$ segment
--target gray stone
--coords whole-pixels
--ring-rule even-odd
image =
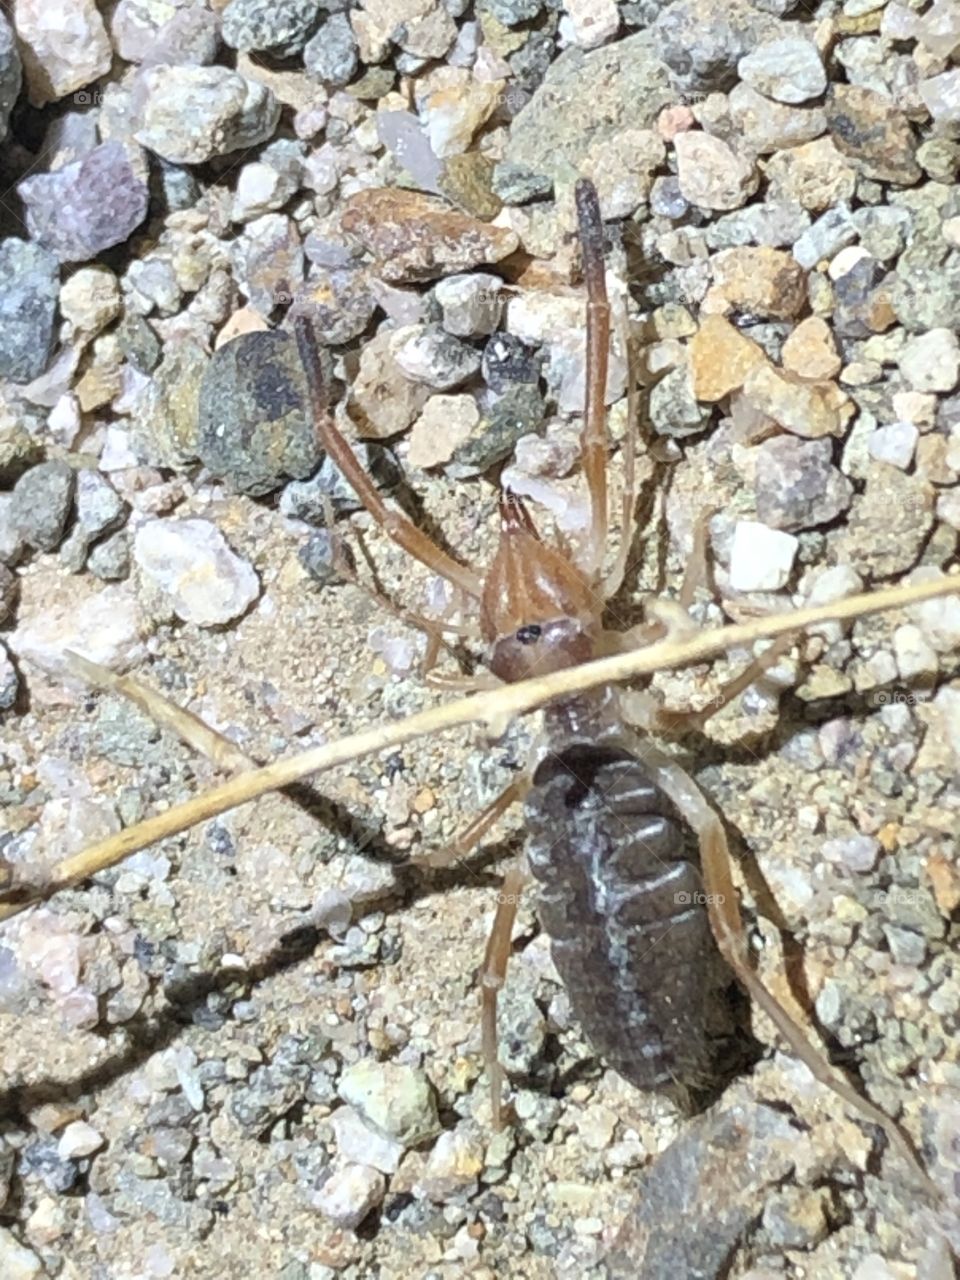
[[[544,0],[482,0],[478,8],[491,14],[498,22],[507,27],[512,27],[535,19],[540,13],[544,6]]]
[[[175,64],[207,65],[215,61],[219,45],[219,24],[216,14],[200,4],[171,10],[169,5],[157,5],[151,0],[119,0],[111,20],[111,32],[117,51],[125,61],[146,65]]]
[[[757,10],[745,0],[677,0],[660,10],[652,27],[653,46],[670,69],[675,87],[686,92],[706,93],[731,89],[736,82],[738,64],[761,40],[782,34],[783,25],[774,18]]]
[[[393,348],[395,360],[405,376],[416,382],[424,384],[435,390],[446,391],[463,383],[479,369],[481,362],[481,353],[436,325],[411,326],[409,331],[399,330]]]
[[[72,507],[76,473],[67,463],[52,460],[31,468],[17,481],[13,491],[10,516],[12,522],[27,545],[41,551],[52,551],[57,547],[63,535]]]
[[[383,1174],[367,1165],[348,1163],[333,1171],[323,1185],[311,1198],[313,1206],[338,1226],[350,1229],[356,1228],[382,1201],[385,1193],[386,1181]]]
[[[29,382],[40,375],[46,367],[52,350],[54,321],[59,291],[59,269],[56,257],[41,246],[18,239],[10,238],[0,242],[0,280],[4,281],[0,295],[0,375],[21,383]]]
[[[457,447],[445,469],[446,473],[455,478],[464,478],[481,474],[510,455],[519,439],[537,429],[545,416],[544,400],[536,385],[528,383],[519,383],[510,387],[484,412],[469,439]]]
[[[482,376],[490,390],[499,395],[516,384],[538,384],[541,374],[542,357],[539,351],[532,349],[518,337],[504,331],[493,335],[484,348],[481,365]]]
[[[117,528],[123,523],[127,510],[127,505],[106,478],[98,472],[88,469],[82,469],[76,473],[76,500],[77,524],[89,539],[93,539]]]
[[[291,218],[279,213],[268,213],[251,221],[233,243],[231,254],[235,278],[239,287],[249,300],[251,306],[265,317],[269,317],[278,305],[288,303],[299,294],[304,272],[304,254],[297,225]]]
[[[338,87],[348,84],[356,72],[359,62],[357,40],[347,14],[339,13],[328,18],[309,41],[304,50],[304,63],[307,73],[312,77],[326,84]]]
[[[62,262],[85,261],[126,240],[146,217],[149,195],[147,185],[134,170],[125,147],[118,140],[108,140],[83,159],[66,165],[53,173],[39,174],[23,180],[17,189],[25,207],[27,225],[33,239],[56,254]]]
[[[347,544],[339,534],[327,528],[323,528],[311,534],[298,550],[298,558],[303,566],[313,579],[323,587],[334,585],[344,580],[343,567],[345,559],[347,568],[352,571],[355,566],[355,559]]]
[[[435,285],[434,294],[443,311],[443,324],[448,333],[461,337],[475,337],[493,333],[499,322],[502,310],[501,288],[503,283],[499,277],[488,273],[452,275]]]
[[[88,554],[86,566],[90,573],[104,581],[117,581],[125,579],[129,575],[131,564],[130,536],[127,530],[121,530],[103,539],[91,548]]]
[[[280,497],[280,512],[286,516],[323,526],[326,522],[324,498],[331,502],[335,515],[339,516],[362,510],[363,506],[355,491],[332,460],[326,456],[317,473],[306,480],[295,480],[286,485]],[[375,442],[360,441],[349,444],[361,467],[382,493],[390,493],[400,484],[401,473],[393,452],[386,447]]]
[[[613,137],[628,127],[636,129],[652,126],[661,108],[675,100],[666,68],[659,58],[656,41],[646,32],[587,53],[575,46],[563,52],[550,67],[541,86],[513,120],[501,165],[497,166],[495,188],[501,197],[515,202],[526,197],[518,188],[518,178],[523,177],[525,193],[547,194],[555,183],[569,184],[581,174],[586,156],[595,145]]]
[[[638,1277],[720,1276],[770,1187],[781,1184],[794,1167],[796,1149],[804,1137],[788,1117],[773,1107],[741,1102],[720,1110],[714,1108],[686,1124],[681,1135],[645,1170],[629,1216],[624,1221],[605,1261],[610,1280],[634,1280]]]
[[[900,257],[892,280],[891,303],[897,318],[904,327],[914,333],[924,333],[937,328],[960,329],[960,253],[954,250],[941,254],[932,254],[923,251],[918,247],[916,251],[909,250]]]
[[[9,117],[20,91],[21,83],[21,65],[14,34],[6,17],[0,13],[0,141],[7,136]]]
[[[853,490],[851,483],[833,464],[830,440],[807,441],[784,435],[765,442],[756,450],[755,500],[759,521],[775,529],[797,531],[829,522],[851,505]]]
[[[231,217],[234,221],[247,222],[282,207],[300,190],[303,182],[305,144],[297,140],[280,138],[261,151],[257,159],[241,168],[238,176]]]
[[[236,489],[256,495],[272,492],[288,478],[304,479],[316,469],[322,456],[308,412],[306,382],[293,338],[283,332],[267,331],[245,334],[222,346],[212,357],[203,376],[199,396],[199,457],[215,475],[225,478]]]
[[[222,33],[225,44],[244,52],[267,53],[280,58],[293,57],[301,52],[317,25],[321,9],[316,0],[231,0],[222,13]]]
[[[334,346],[349,342],[363,334],[372,319],[377,306],[377,301],[372,291],[369,273],[366,269],[352,266],[343,269],[319,267],[311,271],[300,295],[288,314],[288,319],[301,314],[309,318],[320,341]]]
[[[857,239],[858,231],[852,220],[849,206],[843,203],[823,214],[793,244],[793,255],[801,266],[810,271],[822,259],[833,257],[839,250]]]
[[[681,438],[702,432],[710,421],[711,409],[709,405],[702,405],[696,400],[688,368],[683,364],[666,373],[653,387],[650,394],[649,408],[651,424],[658,434]]]
[[[140,143],[163,158],[177,164],[197,164],[242,148],[248,148],[267,140],[273,133],[280,117],[280,104],[269,89],[223,66],[199,67],[167,65],[142,71],[134,91],[131,107],[137,122],[135,136]]]
[[[13,498],[12,493],[0,492],[0,565],[12,566],[19,562],[25,551],[26,545],[17,525],[12,518]]]
[[[4,564],[0,562],[0,623],[4,622],[13,613],[19,594],[19,578]]]
[[[154,465],[179,469],[195,461],[199,455],[199,398],[201,385],[210,360],[200,343],[188,336],[167,343],[162,361],[137,402],[133,418],[132,431],[140,457]]]
[[[15,666],[5,645],[0,641],[0,711],[8,711],[15,705],[19,690],[19,675]],[[10,1273],[5,1271],[5,1276]]]
[[[818,50],[812,40],[794,36],[785,36],[764,43],[739,61],[738,71],[742,80],[767,97],[781,103],[795,105],[823,95],[827,85],[827,76]]]

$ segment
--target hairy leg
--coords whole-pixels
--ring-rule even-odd
[[[498,895],[498,904],[485,952],[481,976],[481,1011],[483,1052],[491,1094],[492,1123],[495,1130],[502,1129],[502,1097],[503,1071],[498,1054],[497,1009],[499,991],[503,987],[510,956],[512,932],[518,906],[524,888],[529,880],[529,872],[521,865],[515,865],[507,871]]]

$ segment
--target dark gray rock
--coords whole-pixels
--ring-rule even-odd
[[[481,474],[511,454],[518,439],[537,430],[545,418],[545,403],[537,386],[529,383],[519,383],[511,386],[490,406],[467,441],[456,449],[451,460],[444,469],[450,476],[464,478]]]
[[[127,530],[121,530],[108,536],[91,548],[87,558],[87,569],[96,577],[105,581],[115,581],[124,579],[129,576],[131,560],[130,538]]]
[[[298,551],[298,558],[311,577],[322,586],[331,586],[345,580],[341,567],[345,565],[350,572],[355,568],[355,561],[348,545],[335,531],[324,528],[310,535]]]
[[[277,57],[293,57],[301,52],[315,29],[320,18],[320,7],[315,0],[231,0],[222,13],[222,37],[227,46],[246,52],[267,53]]]
[[[5,16],[0,12],[0,141],[7,135],[9,117],[20,91],[21,83],[21,64],[13,31]]]
[[[278,331],[266,331],[241,335],[215,352],[203,376],[199,398],[199,456],[207,467],[240,491],[260,495],[273,491],[289,478],[304,479],[315,470],[323,457],[308,411],[306,382],[293,337]]]
[[[69,465],[60,461],[49,461],[31,468],[19,479],[13,490],[10,515],[11,521],[27,545],[41,551],[53,551],[62,539],[72,506],[76,474]]]
[[[321,342],[330,345],[338,345],[348,342],[362,334],[369,324],[377,307],[377,302],[371,290],[368,272],[362,268],[353,267],[330,269],[319,267],[312,271],[301,293],[291,309],[290,318],[300,313],[309,317]]]
[[[307,73],[319,81],[332,86],[341,87],[349,83],[356,72],[359,62],[357,41],[347,14],[335,14],[323,23],[304,49],[304,62]]]
[[[769,14],[761,13],[744,0],[677,0],[661,10],[650,34],[659,55],[669,67],[675,87],[685,92],[705,93],[730,90],[737,81],[739,60],[753,50],[761,40],[778,36],[783,32],[783,24]]]
[[[4,281],[0,294],[0,375],[24,384],[39,376],[47,366],[52,350],[54,321],[59,291],[59,269],[56,257],[39,245],[15,238],[0,241],[0,280]]]
[[[482,377],[492,392],[500,394],[517,384],[538,384],[541,375],[542,355],[523,343],[521,339],[510,333],[502,332],[493,335],[484,348],[481,365]]]
[[[284,515],[318,525],[324,525],[326,521],[324,498],[330,499],[336,516],[344,515],[361,510],[363,505],[352,487],[329,457],[325,457],[321,466],[315,475],[304,481],[293,481],[286,486],[280,498],[280,511]],[[363,469],[382,493],[389,493],[400,484],[401,472],[393,452],[388,447],[372,442],[361,441],[350,444],[351,449]]]

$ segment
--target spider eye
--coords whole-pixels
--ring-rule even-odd
[[[539,624],[531,624],[520,627],[516,633],[516,638],[518,642],[524,645],[528,645],[533,643],[541,637],[542,629]]]

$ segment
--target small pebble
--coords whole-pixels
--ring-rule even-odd
[[[119,283],[116,276],[109,268],[98,265],[80,268],[69,275],[60,288],[59,303],[62,316],[80,332],[96,334],[118,316],[121,310],[121,297]]]
[[[402,1064],[365,1059],[347,1068],[339,1080],[339,1096],[355,1107],[365,1120],[381,1133],[408,1148],[415,1146],[438,1133],[440,1129],[432,1086],[423,1072]]]
[[[875,838],[861,834],[847,837],[832,838],[822,842],[820,852],[827,861],[840,865],[858,874],[867,874],[875,868],[881,852],[881,846]]]
[[[459,1194],[468,1193],[471,1187],[475,1186],[479,1175],[484,1166],[484,1145],[476,1128],[471,1125],[461,1125],[440,1135],[429,1154],[424,1171],[418,1180],[417,1191],[431,1200],[441,1203]]]
[[[616,0],[564,0],[564,13],[560,23],[560,34],[563,39],[584,49],[594,49],[613,39],[620,27],[620,16]]]
[[[26,472],[14,486],[10,509],[10,519],[23,541],[29,546],[41,551],[55,550],[62,538],[72,509],[75,484],[75,472],[67,463],[56,461],[42,463]]]
[[[195,518],[182,519],[161,519],[149,521],[137,530],[134,541],[134,558],[141,570],[152,583],[169,597],[172,608],[182,620],[206,627],[221,625],[239,617],[260,594],[260,582],[250,563],[231,550],[219,529],[208,521]]]
[[[810,316],[800,322],[785,340],[782,350],[783,369],[805,380],[813,381],[830,380],[840,372],[841,362],[830,327],[824,319],[818,316]]]
[[[807,441],[783,435],[759,444],[756,451],[755,492],[756,511],[761,522],[773,528],[794,532],[830,522],[849,507],[853,499],[853,485],[833,463],[831,443],[825,440]]]
[[[339,467],[327,455],[316,473],[305,481],[293,481],[285,487],[280,499],[280,510],[284,515],[319,525],[326,524],[325,499],[329,499],[336,517],[364,509],[363,505],[353,488],[344,477]],[[394,454],[385,446],[373,442],[359,441],[350,443],[350,448],[364,471],[382,493],[389,493],[399,485],[401,475]]]
[[[378,188],[359,192],[348,199],[341,217],[341,227],[373,256],[384,279],[396,283],[414,283],[469,270],[482,264],[497,262],[517,249],[519,242],[515,232],[485,223],[454,210],[443,202],[428,196],[395,188]]]
[[[140,144],[174,164],[201,164],[216,156],[251,147],[270,138],[279,120],[280,104],[269,89],[225,67],[157,66],[144,71],[135,93],[138,124],[135,135]]]
[[[906,471],[913,459],[920,433],[913,424],[906,422],[899,422],[885,426],[879,427],[867,437],[867,448],[871,457]]]
[[[46,367],[52,351],[54,322],[58,296],[58,262],[54,255],[39,245],[17,238],[0,240],[0,277],[5,282],[0,297],[0,375],[19,383],[26,383],[39,376]]]
[[[713,291],[736,310],[771,319],[791,319],[797,316],[806,305],[806,276],[800,265],[785,251],[764,246],[746,247],[723,250],[714,256],[711,262],[714,283]]]
[[[0,1272],[6,1280],[37,1280],[44,1275],[44,1268],[40,1258],[32,1250],[18,1242],[13,1234],[6,1227],[0,1227]]]
[[[205,365],[200,383],[197,416],[199,435],[196,452],[213,474],[226,478],[234,488],[258,496],[278,488],[286,478],[304,479],[314,471],[323,457],[305,407],[307,402],[305,377],[293,337],[278,330],[243,334],[219,348]]]
[[[730,557],[730,585],[734,590],[744,592],[780,590],[789,580],[799,545],[796,537],[756,521],[739,520],[735,526]]]
[[[58,1144],[58,1154],[64,1159],[80,1159],[93,1154],[104,1146],[105,1141],[103,1135],[85,1121],[78,1120],[67,1125],[62,1132]]]
[[[679,189],[684,198],[691,203],[705,209],[726,210],[738,208],[756,191],[759,179],[751,157],[738,155],[725,141],[705,132],[689,131],[677,135],[673,142],[676,151]]]
[[[789,36],[763,43],[739,61],[738,72],[742,80],[767,97],[786,104],[798,104],[820,96],[827,88],[827,76],[817,47],[811,40]]]
[[[423,325],[399,330],[393,335],[392,349],[397,365],[409,379],[424,384],[438,391],[447,391],[464,382],[480,368],[481,353],[437,326]]]
[[[333,1172],[320,1189],[311,1196],[314,1207],[339,1226],[349,1229],[356,1228],[383,1200],[386,1184],[384,1176],[378,1170],[362,1164],[348,1164]]]
[[[827,123],[835,143],[842,154],[852,158],[863,175],[878,181],[909,185],[918,181],[923,174],[916,159],[917,140],[906,114],[895,106],[889,97],[873,89],[853,84],[833,84],[826,103]]]
[[[330,1121],[335,1133],[338,1155],[343,1161],[364,1163],[385,1174],[394,1174],[398,1168],[404,1153],[403,1144],[383,1135],[367,1124],[357,1110],[350,1106],[341,1106],[331,1115]]]
[[[355,74],[359,63],[357,39],[346,13],[333,13],[322,24],[304,48],[304,64],[307,72],[315,79],[331,86],[338,87],[348,84]]]
[[[32,239],[55,254],[61,262],[86,261],[125,241],[144,220],[148,205],[148,187],[131,164],[127,149],[117,140],[110,139],[94,149],[85,157],[51,173],[37,174],[20,182],[17,191],[25,207],[26,223]]]
[[[261,0],[230,0],[222,12],[222,35],[225,45],[241,51],[267,54],[279,58],[289,58],[301,53],[318,23],[318,6],[315,0],[270,0],[269,4]]]
[[[112,58],[110,41],[95,0],[19,0],[14,15],[15,28],[20,43],[24,74],[31,104],[37,108],[54,102],[98,79],[110,70]]]
[[[428,387],[407,377],[398,365],[394,352],[396,334],[385,331],[377,334],[362,349],[357,373],[351,385],[348,406],[349,413],[359,435],[364,438],[385,439],[399,434],[408,428],[421,411],[430,394]]]
[[[723,316],[705,316],[689,347],[689,365],[694,395],[699,401],[717,402],[742,386],[751,368],[760,363],[767,363],[763,348],[737,329]]]
[[[467,394],[455,395],[435,395],[430,397],[410,433],[407,461],[411,467],[428,468],[448,462],[470,438],[480,422],[480,411],[474,396]]]
[[[500,321],[502,306],[500,278],[488,273],[475,273],[450,276],[438,282],[433,292],[443,311],[443,326],[447,332],[458,337],[477,337],[493,333]]]
[[[919,392],[950,392],[956,388],[960,374],[960,343],[954,330],[940,327],[911,338],[900,353],[899,368],[912,388]]]

